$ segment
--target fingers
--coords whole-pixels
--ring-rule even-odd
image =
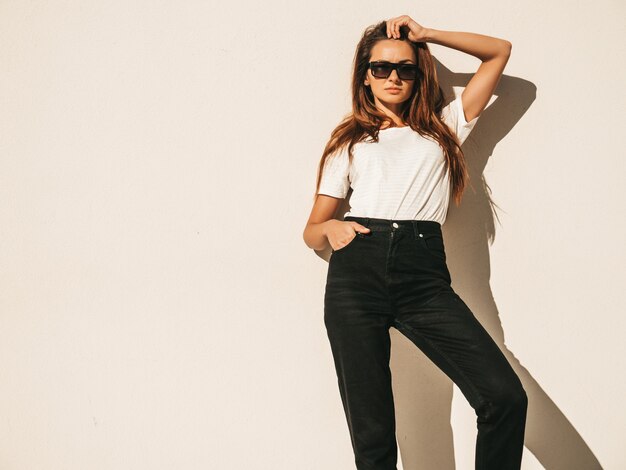
[[[388,19],[386,23],[387,29],[387,34],[388,38],[396,38],[396,34],[395,23],[397,21],[397,17],[389,20]]]
[[[356,222],[350,222],[353,228],[357,232],[366,233],[372,230]]]
[[[392,18],[386,22],[387,30],[387,34],[388,38],[396,39],[400,38],[400,27],[408,24],[408,17],[405,15],[401,16]]]

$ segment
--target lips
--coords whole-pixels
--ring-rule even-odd
[[[401,89],[399,88],[386,88],[387,91],[401,91]]]

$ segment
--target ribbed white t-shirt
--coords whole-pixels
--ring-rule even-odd
[[[432,220],[443,224],[446,218],[451,190],[449,174],[445,167],[445,158],[442,147],[432,138],[422,136],[408,126],[400,128],[387,128],[379,131],[379,142],[363,141],[353,146],[353,161],[349,163],[347,147],[326,159],[318,193],[340,198],[346,198],[350,186],[353,190],[350,200],[350,210],[343,215],[402,220]],[[467,123],[463,110],[460,91],[441,111],[441,118],[458,137],[461,144],[465,141],[478,120],[479,115]]]

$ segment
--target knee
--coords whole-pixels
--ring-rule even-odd
[[[493,404],[498,408],[511,411],[515,411],[521,413],[525,413],[528,405],[528,399],[526,391],[521,385],[507,390],[500,394],[493,400]]]
[[[526,412],[528,405],[528,399],[527,394],[524,388],[520,386],[513,395],[509,398],[510,407],[511,406],[521,411]]]
[[[527,410],[528,402],[528,398],[525,389],[521,385],[517,387],[504,389],[499,393],[491,396],[484,402],[482,406],[477,409],[477,415],[487,417],[495,415],[508,414],[525,415]]]

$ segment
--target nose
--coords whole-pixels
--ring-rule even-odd
[[[389,75],[388,79],[394,81],[398,81],[400,80],[399,77],[397,70],[393,69],[395,70],[392,70],[390,75]],[[395,78],[394,76],[395,73]]]

